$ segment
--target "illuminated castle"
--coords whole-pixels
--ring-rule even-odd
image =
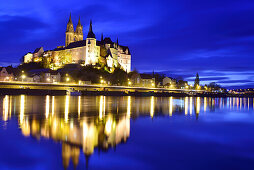
[[[111,68],[120,67],[127,72],[131,72],[131,57],[129,49],[127,46],[122,46],[118,44],[118,38],[117,42],[113,42],[110,38],[103,38],[103,34],[100,41],[97,40],[92,27],[92,21],[90,21],[89,31],[85,40],[83,33],[83,27],[81,24],[80,17],[77,25],[75,30],[72,22],[71,15],[67,24],[67,28],[65,34],[65,46],[60,46],[53,50],[45,51],[41,51],[39,58],[38,54],[28,53],[24,58],[24,62],[26,63],[34,61],[35,62],[39,62],[43,60],[43,57],[50,58],[47,60],[51,61],[49,68],[56,69],[61,67],[66,64],[70,64],[72,63],[86,65],[96,65],[103,62],[103,64],[112,70]]]

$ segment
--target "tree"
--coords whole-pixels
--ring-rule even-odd
[[[198,72],[196,75],[194,86],[195,87],[199,86],[200,81]]]
[[[127,80],[128,78],[127,73],[123,70],[121,68],[117,67],[114,71],[111,76],[111,83],[114,84],[120,85],[127,84]]]

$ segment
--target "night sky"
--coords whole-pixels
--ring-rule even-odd
[[[193,80],[196,73],[199,72],[202,84],[214,81],[224,86],[231,87],[254,87],[254,66],[253,62],[254,46],[254,1],[238,0],[139,0],[110,0],[106,1],[96,0],[74,0],[70,1],[56,0],[26,0],[22,1],[18,0],[1,0],[0,5],[0,65],[5,66],[12,64],[18,65],[22,56],[29,52],[33,52],[35,48],[43,46],[46,51],[65,44],[65,31],[69,16],[71,11],[73,24],[76,28],[79,16],[81,17],[81,22],[84,27],[84,36],[88,33],[89,20],[92,19],[94,31],[99,41],[102,31],[105,37],[111,37],[114,42],[119,37],[119,44],[129,46],[132,57],[132,69],[136,69],[140,72],[164,72],[168,75],[177,78],[183,77],[186,80]]]

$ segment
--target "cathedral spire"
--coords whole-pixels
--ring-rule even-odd
[[[69,26],[69,24],[73,25],[71,17],[71,12],[70,14],[68,24]]]
[[[66,32],[74,32],[73,24],[72,21],[71,17],[71,13],[70,12],[69,20],[67,26]]]
[[[95,34],[93,33],[92,26],[92,20],[90,20],[90,24],[89,31],[87,37],[88,38],[95,38]]]
[[[117,48],[119,45],[118,40],[118,36],[117,39]]]
[[[77,25],[75,33],[76,32],[76,34],[78,34],[78,35],[82,35],[82,37],[83,37],[83,26],[81,25],[80,17],[79,17],[79,20]],[[83,38],[82,39],[83,39]]]
[[[92,29],[92,20],[90,20],[89,32],[93,32]]]
[[[80,21],[80,17],[79,15],[79,19],[77,27],[80,26],[82,26]]]

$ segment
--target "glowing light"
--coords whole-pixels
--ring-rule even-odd
[[[185,97],[185,115],[189,114],[188,113],[188,97]]]
[[[78,96],[78,116],[80,119],[81,106],[81,96]]]
[[[50,78],[47,78],[47,81],[50,81]]]
[[[50,106],[49,101],[50,103],[49,99],[50,101],[49,96],[48,94],[46,97],[46,111],[45,116],[46,114],[46,118],[47,120],[49,113],[49,109]]]
[[[55,101],[55,96],[52,96],[52,115],[54,115],[54,107],[55,103],[54,105]]]
[[[69,99],[70,101],[70,96],[68,95],[66,95],[65,104],[65,122],[68,122],[69,106],[69,101],[70,103]]]
[[[111,133],[112,128],[112,124],[113,122],[111,118],[110,118],[106,121],[105,130],[105,134],[108,135]]]
[[[173,99],[172,95],[169,99],[169,116],[172,116],[173,110]]]
[[[8,115],[9,101],[9,97],[10,96],[6,95],[3,100],[3,120],[6,121],[8,120]]]
[[[68,76],[66,79],[67,82],[71,80],[70,79]]]
[[[127,103],[127,115],[129,119],[131,115],[131,96],[128,96]]]
[[[151,97],[150,101],[151,99],[150,104],[150,115],[152,119],[154,115],[154,96],[151,96]]]
[[[20,122],[21,126],[23,123],[25,111],[25,96],[23,95],[21,95],[20,104]]]
[[[204,97],[204,112],[206,112],[207,106],[207,99],[208,98]]]
[[[192,115],[192,97],[190,97],[190,115]]]
[[[102,119],[104,114],[105,114],[105,96],[100,96],[100,101],[99,114],[99,119]]]
[[[199,114],[200,112],[200,97],[197,97],[196,109],[196,113]]]

